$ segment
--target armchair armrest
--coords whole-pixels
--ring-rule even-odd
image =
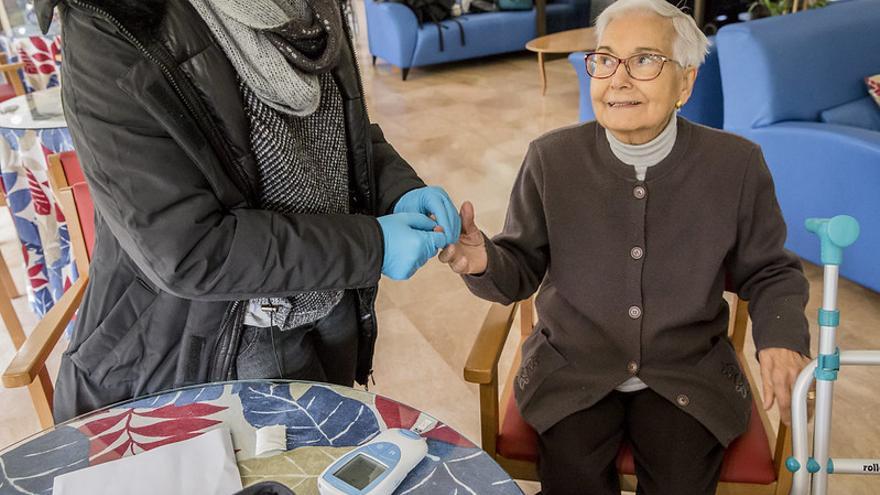
[[[763,428],[767,436],[768,446],[773,456],[774,471],[779,474],[776,493],[785,493],[789,491],[793,474],[782,465],[791,454],[791,433],[788,427],[781,421],[779,421],[776,436],[768,414],[760,405],[762,394],[761,385],[752,372],[744,351],[749,328],[748,301],[740,299],[734,295],[731,307],[731,339],[740,365],[750,389],[753,399],[758,402],[757,412]]]
[[[498,388],[498,363],[520,302],[507,306],[492,304],[474,343],[465,365],[464,377],[467,382],[479,384],[481,427],[481,444],[483,449],[494,458],[496,451],[500,419]]]
[[[489,384],[497,381],[498,363],[513,322],[519,302],[508,306],[497,304],[492,305],[486,317],[468,356],[464,370],[464,377],[467,382],[481,384]]]
[[[88,283],[88,274],[83,274],[64,294],[60,300],[50,309],[28,337],[24,344],[18,351],[2,375],[3,385],[8,388],[24,387],[30,385],[36,378],[45,365],[46,360],[57,343],[67,325],[79,307]]]
[[[373,56],[380,57],[397,66],[403,68],[410,68],[417,43],[419,24],[415,14],[407,7],[399,3],[385,2],[377,2],[373,0],[365,0],[369,49]]]

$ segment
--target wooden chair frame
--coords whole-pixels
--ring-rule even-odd
[[[4,53],[0,53],[0,71],[7,80],[11,84],[16,95],[19,96],[26,94],[26,90],[22,81],[19,71],[24,69],[25,64],[21,62],[17,63],[7,63],[7,55]]]
[[[479,385],[482,448],[516,479],[537,481],[538,477],[535,464],[525,461],[506,458],[497,452],[497,439],[503,419],[503,406],[507,404],[512,392],[512,383],[520,365],[522,343],[531,333],[535,325],[533,301],[527,300],[508,306],[493,304],[486,317],[471,350],[464,369],[464,380]],[[716,494],[721,495],[787,495],[791,487],[792,476],[783,463],[791,453],[791,434],[788,427],[780,421],[778,428],[778,435],[774,433],[769,419],[762,407],[757,407],[760,419],[768,438],[777,480],[769,484],[752,484],[723,482],[719,483]],[[742,368],[748,380],[753,397],[759,398],[761,393],[746,361],[744,349],[748,328],[748,302],[737,298],[733,294],[731,305],[730,337]],[[519,344],[499,401],[498,363],[518,311],[520,316],[520,335]],[[621,475],[621,489],[635,492],[637,479],[631,475]]]
[[[28,387],[35,408],[42,428],[53,426],[52,408],[54,389],[46,367],[46,361],[72,319],[80,305],[88,283],[88,261],[85,240],[77,212],[75,199],[70,187],[58,191],[58,198],[63,211],[67,213],[66,218],[80,276],[74,283],[46,314],[22,344],[2,375],[2,383],[6,388]]]
[[[47,172],[50,188],[56,197],[68,223],[70,230],[76,233],[71,235],[71,242],[78,273],[83,274],[88,272],[89,259],[84,238],[82,234],[82,230],[76,210],[76,204],[71,189],[62,161],[62,153],[54,153],[47,156],[48,167]],[[78,234],[82,239],[74,239]],[[72,219],[66,218],[70,216],[76,216]]]
[[[47,170],[47,174],[51,190],[58,196],[61,190],[70,187],[63,166],[60,153],[54,153],[47,156],[48,165]]]
[[[18,298],[21,294],[19,293],[10,273],[8,266],[1,252],[0,254],[0,316],[9,334],[15,348],[18,349],[25,340],[25,335],[20,321],[11,300]]]
[[[0,317],[5,325],[15,348],[18,349],[25,339],[25,337],[20,320],[17,315],[12,304],[12,300],[17,298],[22,295],[18,290],[9,270],[9,266],[6,262],[5,258],[0,252]],[[8,206],[5,195],[0,189],[0,207],[4,207]]]

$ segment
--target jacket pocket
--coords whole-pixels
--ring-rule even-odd
[[[152,307],[157,298],[157,294],[150,290],[142,281],[135,279],[123,292],[120,298],[101,323],[70,356],[71,360],[95,382],[100,383],[116,368],[125,367],[132,368],[132,360],[137,360],[144,352],[145,339],[142,328],[149,319]],[[114,380],[123,381],[131,381],[130,368],[128,373],[116,374]]]
[[[742,369],[732,344],[727,336],[719,338],[707,355],[703,357],[697,365],[697,374],[706,380],[709,386],[719,391],[735,410],[741,413],[750,409],[752,400],[750,386],[746,376]]]
[[[541,387],[542,383],[551,375],[568,364],[566,360],[548,340],[546,329],[540,328],[523,343],[522,363],[514,381],[514,392],[521,409],[527,404]]]

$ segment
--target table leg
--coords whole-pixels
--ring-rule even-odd
[[[539,52],[538,55],[538,61],[542,92],[542,96],[546,94],[546,87],[547,83],[546,82],[545,61],[543,53]]]

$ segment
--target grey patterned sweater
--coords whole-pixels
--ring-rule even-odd
[[[284,114],[263,102],[245,84],[241,85],[247,115],[250,121],[251,143],[260,171],[260,197],[263,208],[286,214],[349,214],[349,177],[342,97],[332,75],[326,72],[318,76],[321,84],[321,101],[318,108],[313,114],[303,117]],[[325,316],[340,302],[343,290],[330,289],[302,293],[286,298],[263,298],[251,300],[245,320],[246,325],[262,327],[275,326],[288,330],[317,320]],[[260,262],[259,256],[255,256],[254,263]]]

